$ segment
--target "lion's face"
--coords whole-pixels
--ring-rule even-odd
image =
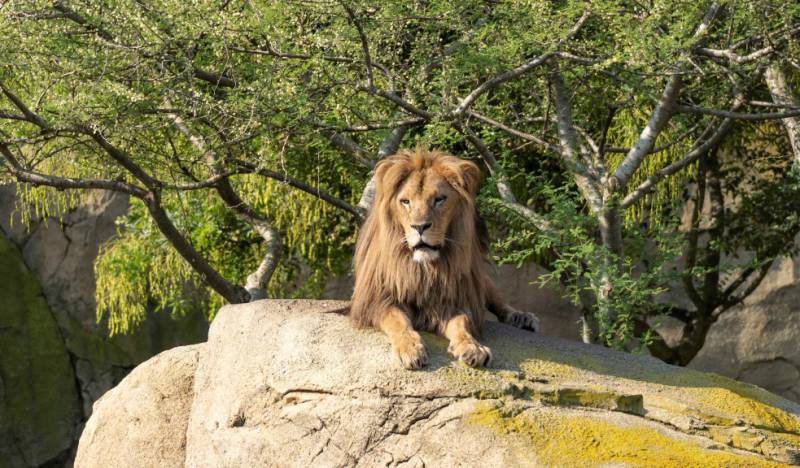
[[[405,234],[406,245],[411,250],[413,260],[417,262],[432,262],[439,258],[440,250],[444,247],[448,230],[456,212],[462,206],[458,201],[458,194],[444,177],[434,172],[427,171],[413,172],[402,185],[393,202],[397,221],[402,227]]]
[[[402,230],[404,247],[409,249],[415,262],[430,263],[439,259],[448,243],[457,242],[466,235],[464,221],[474,219],[473,201],[480,178],[480,171],[473,163],[439,152],[418,151],[401,153],[381,161],[376,170],[381,210],[386,210],[393,225]],[[457,222],[462,229],[452,228]]]

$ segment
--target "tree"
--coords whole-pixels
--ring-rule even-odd
[[[243,302],[264,296],[281,251],[297,265],[321,259],[328,267],[336,264],[334,250],[349,240],[374,191],[368,175],[375,162],[401,145],[429,144],[481,159],[492,182],[480,197],[498,232],[509,234],[510,258],[535,258],[550,267],[584,310],[583,340],[630,348],[638,339],[664,360],[684,364],[691,360],[717,316],[752,291],[772,259],[791,250],[788,238],[796,223],[755,260],[724,266],[722,239],[735,244],[725,224],[721,149],[759,141],[764,121],[796,122],[800,109],[786,99],[763,100],[770,90],[764,68],[795,66],[800,7],[784,2],[509,2],[222,2],[188,6],[176,1],[150,6],[137,2],[7,3],[3,12],[0,81],[7,106],[0,110],[1,151],[10,174],[21,182],[67,190],[95,188],[124,192],[140,201],[127,223],[128,250],[111,247],[98,265],[100,279],[114,277],[109,271],[129,272],[130,259],[165,238],[198,276],[226,302]],[[181,284],[191,275],[170,275],[184,264],[165,253],[167,269],[143,261],[123,297],[113,297],[112,281],[100,300],[123,325],[146,287],[154,288],[162,308],[179,307]],[[686,241],[688,262],[679,274],[695,306],[690,310],[654,300],[670,283],[677,239]],[[312,226],[314,216],[291,216],[287,200],[293,200],[299,211],[332,206],[318,225],[340,228],[325,239],[297,235],[297,225]],[[652,317],[665,313],[685,323],[683,338],[675,348],[652,336]],[[694,200],[695,214],[684,238],[677,227],[678,204],[685,195]],[[224,245],[233,231],[246,241],[234,247]],[[314,257],[302,248],[329,247],[325,255]],[[795,187],[790,177],[766,192]],[[208,242],[209,224],[226,233]],[[700,215],[712,217],[711,228],[699,230]],[[687,195],[680,187],[694,179],[697,188]],[[232,263],[219,253],[245,252]],[[287,249],[281,249],[281,238],[294,231]],[[736,211],[745,219],[753,210]],[[702,279],[702,294],[693,295]]]

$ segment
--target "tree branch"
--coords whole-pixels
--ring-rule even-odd
[[[713,317],[715,321],[725,312],[734,306],[740,303],[752,293],[761,283],[769,271],[775,259],[763,262],[757,269],[748,267],[738,279],[725,290],[724,301],[718,309],[714,312]],[[747,287],[738,295],[733,294],[742,284],[750,279],[753,272],[757,272],[755,279],[751,280]]]
[[[436,115],[415,106],[394,93],[377,88],[373,86],[359,86],[358,90],[381,97],[395,104],[410,114],[419,116],[426,120],[432,120]]]
[[[0,89],[3,93],[14,105],[21,112],[22,112],[26,120],[38,126],[43,130],[49,129],[48,123],[38,115],[30,110],[13,92],[8,89],[2,81],[0,81]]]
[[[764,37],[758,36],[749,38],[733,45],[727,49],[717,49],[698,47],[691,51],[696,55],[716,59],[724,59],[739,64],[745,64],[750,63],[770,55],[778,50],[781,45],[780,41],[784,41],[800,30],[800,26],[796,25],[777,32],[783,36],[778,38],[772,37],[766,38],[766,42],[770,44],[769,45],[745,55],[738,54],[734,50],[755,41],[760,41],[765,39]]]
[[[383,159],[397,152],[408,127],[404,125],[394,128],[390,133],[382,142],[379,147],[377,158],[379,160]],[[376,181],[372,171],[370,178],[363,191],[357,206],[361,211],[362,215],[360,216],[362,219],[372,206],[374,202],[376,191]]]
[[[630,150],[618,167],[614,175],[616,182],[615,191],[626,187],[629,180],[639,167],[646,156],[651,152],[658,136],[669,121],[678,107],[677,102],[682,86],[682,72],[684,65],[680,64],[675,67],[675,73],[669,78],[660,98],[649,119],[648,123],[642,131],[636,143]],[[720,6],[714,2],[708,9],[700,23],[693,33],[693,38],[698,39],[703,37],[720,10]]]
[[[800,116],[800,109],[795,109],[783,112],[763,113],[744,113],[713,109],[689,105],[678,105],[674,108],[679,112],[715,116],[729,118],[737,120],[757,121],[783,119],[796,117]]]
[[[643,196],[653,190],[658,183],[665,178],[678,172],[696,160],[704,153],[720,143],[727,134],[735,120],[726,117],[709,139],[702,143],[697,142],[694,148],[681,159],[663,168],[648,178],[624,198],[621,204],[622,208],[627,208],[635,203]],[[734,103],[734,108],[737,108],[743,101],[738,99]]]
[[[560,155],[560,149],[559,147],[539,138],[534,135],[515,129],[495,120],[478,113],[470,110],[466,112],[467,115],[474,118],[479,121],[499,129],[505,132],[523,139],[537,144],[558,155]]]
[[[251,173],[277,180],[314,196],[338,208],[350,213],[360,219],[362,214],[359,210],[348,203],[335,197],[320,189],[309,185],[285,174],[258,167],[254,164],[246,161],[236,159],[231,162],[248,171],[240,173]]]
[[[368,41],[362,25],[349,5],[344,1],[340,0],[339,2],[346,12],[350,21],[355,27],[358,33],[362,49],[367,76],[368,88],[374,88],[374,79],[372,67],[372,62],[369,50]]]
[[[725,216],[724,195],[722,189],[721,177],[717,152],[718,146],[708,151],[700,164],[706,165],[706,189],[709,201],[708,218],[708,231],[709,238],[705,248],[705,253],[702,260],[702,266],[705,271],[702,289],[703,300],[707,304],[716,304],[721,300],[718,296],[719,288],[721,252],[720,242],[724,236]]]
[[[60,190],[73,189],[98,189],[107,190],[124,193],[143,199],[146,197],[147,193],[144,189],[122,181],[90,179],[80,179],[61,177],[44,174],[38,172],[25,169],[18,161],[5,143],[0,143],[0,153],[8,163],[8,168],[10,172],[18,181],[22,182],[29,183],[35,186],[49,186]]]
[[[776,105],[789,106],[796,106],[795,97],[787,82],[786,77],[779,64],[772,64],[766,68],[764,76],[765,81],[770,91],[773,101]],[[796,117],[788,117],[781,120],[783,125],[789,139],[796,166],[800,167],[800,118]]]
[[[364,148],[359,145],[350,137],[332,129],[326,128],[322,128],[319,132],[338,148],[343,151],[354,159],[360,164],[369,168],[373,168],[375,164],[369,157],[369,153]]]
[[[507,176],[486,144],[468,127],[457,122],[454,122],[454,128],[464,135],[473,147],[478,151],[491,174],[496,180],[496,186],[500,195],[503,205],[525,219],[542,232],[549,232],[551,228],[550,224],[545,218],[526,206],[518,202],[508,181]]]
[[[537,57],[515,68],[494,77],[482,83],[474,89],[464,98],[463,98],[458,106],[450,115],[455,118],[465,113],[478,97],[495,87],[505,82],[518,77],[537,67],[546,63],[555,56],[555,53],[549,52]]]
[[[685,256],[685,262],[684,273],[681,278],[687,295],[694,305],[696,310],[700,313],[708,309],[707,305],[695,286],[692,271],[695,267],[697,263],[697,253],[699,237],[699,218],[701,214],[705,198],[705,167],[698,168],[697,181],[697,186],[692,208],[690,215],[687,237],[687,248]]]
[[[120,45],[116,40],[111,32],[89,21],[79,13],[63,4],[60,0],[53,3],[53,8],[61,13],[62,17],[70,20],[86,29],[105,41],[116,45]],[[206,71],[193,67],[192,74],[197,78],[217,86],[234,88],[238,85],[235,80],[220,73],[214,73]]]
[[[558,57],[589,65],[600,62],[596,59],[586,58],[577,56],[568,52],[547,52],[532,59],[525,63],[492,78],[482,83],[461,100],[460,104],[451,114],[451,118],[458,118],[464,114],[481,95],[505,82],[516,78],[534,69],[539,66],[546,64],[551,58]],[[559,41],[557,45],[560,46],[575,36],[583,26],[590,16],[590,11],[585,11],[568,32],[566,36]]]
[[[157,189],[161,186],[161,182],[155,179],[148,174],[140,167],[132,159],[126,152],[112,144],[98,131],[82,125],[76,127],[77,131],[91,137],[110,157],[116,161],[133,175],[146,186],[152,190]]]
[[[258,213],[241,198],[232,187],[227,177],[219,177],[214,187],[218,194],[225,204],[238,218],[251,226],[255,232],[259,234],[265,242],[266,250],[257,270],[248,276],[245,288],[248,292],[250,301],[266,298],[268,284],[278,264],[282,248],[281,236],[266,217]],[[173,124],[203,156],[211,173],[216,176],[223,174],[223,166],[222,162],[216,153],[209,149],[203,136],[192,132],[180,116],[176,114],[166,114],[172,120]],[[168,100],[166,105],[170,106]]]
[[[559,71],[555,69],[551,77],[554,91],[554,100],[558,125],[558,132],[561,149],[560,154],[574,178],[579,188],[593,213],[599,213],[603,207],[602,198],[591,175],[583,165],[580,154],[580,146],[573,122],[571,105],[569,99],[567,88]]]
[[[656,139],[671,118],[675,109],[675,105],[682,86],[682,79],[680,75],[676,74],[669,79],[655,108],[647,124],[640,134],[635,144],[629,151],[615,172],[614,176],[617,180],[620,188],[625,187],[629,180],[639,167],[646,155],[651,154]]]
[[[206,283],[227,301],[232,304],[248,302],[249,293],[243,288],[229,282],[223,277],[203,258],[177,229],[172,222],[161,204],[159,195],[155,192],[151,192],[145,200],[147,208],[160,231],[176,250],[200,276],[202,280]]]

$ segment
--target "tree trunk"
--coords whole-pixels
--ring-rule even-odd
[[[613,304],[613,292],[612,276],[617,275],[621,272],[623,249],[621,215],[619,205],[614,201],[613,195],[607,199],[605,208],[598,217],[602,248],[601,253],[602,257],[601,272],[600,278],[595,287],[597,298],[597,321],[599,325],[598,333],[602,339],[607,333],[607,325],[614,322],[617,314]]]

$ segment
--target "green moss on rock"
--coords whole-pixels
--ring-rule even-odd
[[[559,407],[635,415],[685,435],[702,437],[710,443],[723,444],[779,463],[800,464],[800,407],[756,387],[719,376],[668,365],[649,357],[622,353],[598,347],[569,344],[543,337],[532,339],[521,336],[513,339],[497,336],[486,341],[492,347],[495,359],[492,370],[472,370],[456,365],[439,369],[438,374],[452,387],[453,383],[467,395],[483,400],[502,401],[524,413],[526,408]],[[573,434],[591,436],[591,430],[581,431],[573,430]],[[625,434],[607,430],[620,436]],[[544,438],[550,436],[539,431]]]
[[[529,444],[539,463],[545,466],[665,466],[728,467],[740,466],[755,467],[774,467],[783,465],[749,456],[707,449],[686,440],[673,439],[652,428],[640,426],[622,427],[604,420],[581,416],[552,415],[541,411],[534,416],[483,403],[469,419],[470,423],[488,427],[500,435],[519,437]]]
[[[37,466],[57,457],[70,448],[81,416],[74,372],[62,338],[37,281],[25,264],[17,248],[4,237],[0,235],[0,350],[0,384],[2,388],[0,406],[0,456],[3,466]]]

